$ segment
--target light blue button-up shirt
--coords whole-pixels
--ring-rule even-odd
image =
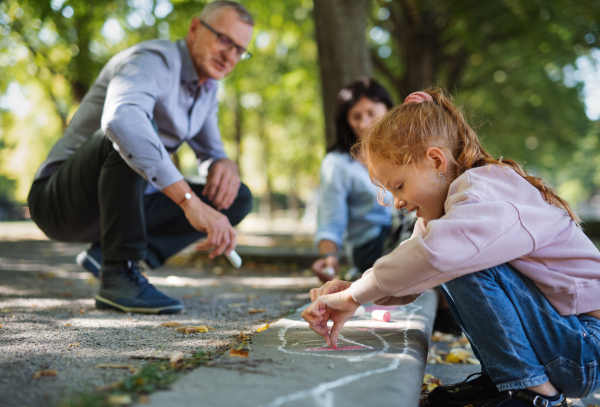
[[[378,203],[377,198],[378,188],[372,184],[367,169],[360,163],[352,159],[348,153],[332,152],[326,155],[321,163],[320,182],[320,195],[318,209],[318,225],[315,237],[315,244],[324,239],[332,241],[341,248],[343,243],[352,247],[360,246],[377,237],[381,232],[381,226],[390,226],[392,218],[392,206],[383,206]],[[385,202],[392,202],[392,196],[388,193],[385,198]]]
[[[217,122],[218,102],[216,96],[217,82],[211,79],[199,86],[198,78],[185,41],[152,40],[138,44],[114,56],[102,70],[96,81],[85,96],[64,135],[54,146],[36,174],[36,179],[48,176],[80,146],[100,128],[105,132],[126,162],[155,188],[160,190],[184,178],[168,156],[186,141],[200,160],[226,158]],[[157,135],[150,120],[155,119],[158,128]]]

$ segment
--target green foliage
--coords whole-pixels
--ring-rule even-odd
[[[494,155],[508,157],[524,162],[529,170],[540,175],[563,192],[565,197],[574,202],[588,199],[600,185],[592,175],[598,166],[591,160],[581,161],[581,156],[591,154],[584,148],[600,138],[597,126],[587,118],[581,98],[582,83],[575,73],[576,60],[599,46],[600,24],[600,0],[573,2],[569,0],[543,1],[503,1],[495,2],[430,0],[418,2],[407,0],[395,2],[373,1],[371,39],[379,77],[395,90],[400,100],[409,92],[431,85],[443,86],[455,94],[460,105],[464,106],[485,147]],[[417,68],[432,73],[430,77],[414,75]],[[419,59],[425,53],[426,59]]]
[[[547,179],[570,199],[585,200],[600,184],[597,165],[598,126],[586,118],[580,97],[582,82],[573,74],[576,60],[598,46],[600,0],[507,1],[495,2],[431,0],[372,0],[368,34],[378,79],[392,89],[398,102],[406,93],[429,83],[449,88],[466,111],[490,153],[525,161],[527,168]],[[84,0],[6,0],[0,3],[0,90],[0,174],[6,182],[0,183],[0,195],[23,203],[35,171],[56,139],[60,137],[77,105],[107,60],[115,53],[141,41],[156,38],[180,39],[186,35],[190,21],[208,0],[142,0],[133,2],[106,0],[99,8]],[[309,199],[318,181],[318,170],[325,143],[317,56],[311,0],[245,1],[256,20],[251,60],[239,64],[221,86],[220,125],[228,154],[239,163],[243,179],[265,203],[278,194],[290,195],[290,202]],[[195,160],[190,150],[180,153],[182,169],[188,174],[195,173]],[[16,109],[20,98],[26,98],[30,109]]]

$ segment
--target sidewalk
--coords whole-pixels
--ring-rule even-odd
[[[418,407],[423,372],[431,374],[446,384],[459,382],[469,374],[479,371],[479,366],[468,364],[426,364],[430,332],[435,312],[435,299],[428,293],[416,303],[393,309],[391,323],[373,321],[368,313],[346,325],[339,350],[324,349],[324,341],[309,329],[299,316],[300,310],[287,314],[308,302],[308,291],[319,283],[301,264],[310,262],[313,256],[309,233],[298,226],[296,235],[272,228],[253,234],[247,230],[241,233],[239,251],[245,263],[240,270],[232,270],[224,259],[209,263],[199,258],[190,263],[189,251],[165,267],[149,272],[150,281],[169,295],[183,300],[188,313],[169,316],[130,314],[95,309],[93,299],[98,283],[72,261],[84,245],[50,242],[31,224],[0,224],[0,395],[0,407],[54,406],[82,392],[99,395],[98,389],[127,379],[150,363],[168,360],[175,352],[182,352],[185,360],[190,360],[200,350],[217,358],[208,366],[199,367],[182,376],[167,390],[150,394],[150,405],[263,406],[302,406],[345,407],[370,405]],[[205,325],[215,329],[205,334],[187,334],[161,326],[165,322],[178,322],[184,325]],[[251,340],[248,358],[229,357],[229,349],[241,345],[240,330]],[[600,405],[600,392],[596,392],[577,406]],[[441,350],[450,351],[451,342],[435,342],[430,344]],[[55,369],[56,376],[34,378],[37,372]],[[288,262],[282,262],[281,250],[289,250]],[[97,369],[99,365],[124,366],[128,368]],[[260,332],[267,323],[273,326]]]
[[[354,318],[345,325],[337,349],[328,348],[321,337],[316,335],[300,317],[301,310],[277,322],[265,331],[254,335],[247,358],[232,357],[225,354],[212,362],[209,369],[197,369],[180,380],[167,391],[158,392],[150,397],[150,403],[144,406],[156,407],[170,405],[183,406],[205,401],[212,407],[226,407],[240,405],[250,407],[303,406],[333,406],[358,407],[372,405],[418,407],[427,354],[427,347],[437,304],[437,294],[429,291],[413,304],[401,307],[388,307],[366,306],[366,313],[360,317]],[[380,309],[390,310],[391,318],[389,322],[374,321],[371,317],[371,311]]]

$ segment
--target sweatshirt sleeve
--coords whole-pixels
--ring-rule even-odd
[[[361,303],[372,301],[392,303],[407,303],[426,290],[460,276],[511,261],[532,251],[534,247],[533,238],[523,226],[518,212],[514,206],[507,201],[483,199],[471,191],[468,176],[458,178],[451,187],[446,203],[446,214],[439,219],[428,222],[424,230],[403,243],[388,255],[381,258],[375,263],[371,273],[366,273],[350,287],[351,292],[355,300]]]

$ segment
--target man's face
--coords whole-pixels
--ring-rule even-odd
[[[199,83],[203,83],[210,78],[217,80],[225,78],[233,69],[239,60],[238,49],[234,46],[229,49],[223,46],[217,35],[201,23],[198,18],[193,18],[186,40],[192,60],[199,78]],[[245,49],[250,42],[252,35],[252,26],[242,21],[235,10],[228,8],[224,8],[210,21],[205,22],[214,30],[232,40],[234,44]]]

